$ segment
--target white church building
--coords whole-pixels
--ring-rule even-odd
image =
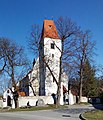
[[[55,80],[54,80],[52,75],[53,74],[57,81],[58,83],[59,75],[59,67],[61,52],[61,41],[58,35],[58,33],[55,25],[53,20],[44,20],[42,31],[42,33],[40,43],[39,57],[36,62],[31,73],[29,75],[30,81],[32,84],[32,86],[36,95],[43,96],[48,96],[54,94],[52,93],[57,94],[57,84]],[[64,72],[62,75],[62,86],[64,86],[67,90],[68,88],[68,78],[66,74]],[[29,96],[33,95],[32,90],[33,89],[29,88]],[[51,73],[52,71],[52,74]],[[63,90],[63,87],[62,88]]]
[[[41,37],[40,43],[39,56],[36,61],[31,71],[21,80],[19,84],[20,86],[20,91],[18,92],[24,92],[25,94],[25,96],[52,96],[52,94],[57,94],[57,84],[59,77],[59,72],[60,68],[59,68],[61,52],[61,45],[62,47],[61,41],[58,34],[56,27],[53,20],[44,20]],[[67,76],[64,71],[62,74],[61,91],[61,100],[60,104],[63,105],[63,93],[68,91],[68,76]],[[56,82],[53,78],[53,74],[56,79]]]

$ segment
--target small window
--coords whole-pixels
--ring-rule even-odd
[[[52,54],[52,58],[54,58],[54,54]]]
[[[54,43],[51,43],[51,49],[54,49],[55,47]]]
[[[53,27],[51,26],[53,25],[49,25],[49,28]]]

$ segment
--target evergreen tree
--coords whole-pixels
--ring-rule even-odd
[[[87,59],[84,66],[83,75],[83,96],[91,97],[96,96],[97,96],[97,91],[98,93],[97,88],[97,83],[95,77],[95,71],[94,67],[91,66],[89,61]]]

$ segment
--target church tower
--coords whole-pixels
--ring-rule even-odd
[[[60,53],[61,49],[61,40],[59,38],[57,30],[53,20],[44,20],[42,31],[42,33],[40,43],[39,61],[39,68],[40,66],[39,71],[40,69],[39,74],[40,79],[39,84],[39,95],[44,95],[42,96],[47,95],[45,96],[50,95],[53,93],[56,94],[57,92],[57,85],[55,81],[54,81],[52,76],[50,72],[50,70],[51,70],[56,79],[58,82],[59,72],[59,67],[61,52]],[[48,65],[50,69],[49,71],[48,67],[46,66]]]

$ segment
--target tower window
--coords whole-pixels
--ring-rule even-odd
[[[52,58],[54,58],[54,54],[52,54]]]
[[[55,49],[55,47],[54,43],[51,43],[51,49]]]
[[[53,25],[49,25],[49,28],[53,27],[51,26]]]

